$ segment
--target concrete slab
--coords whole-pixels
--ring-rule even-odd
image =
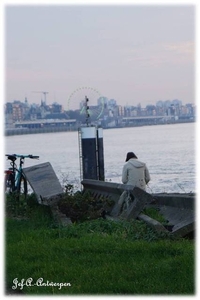
[[[194,231],[195,211],[195,201],[196,195],[189,193],[170,193],[148,194],[138,188],[138,190],[132,186],[127,186],[122,184],[91,180],[83,180],[82,183],[85,189],[98,193],[100,195],[102,194],[112,198],[115,202],[115,204],[110,211],[111,218],[115,219],[117,218],[131,220],[129,219],[136,218],[141,219],[151,226],[160,231],[173,232],[174,235],[183,236]],[[168,222],[167,225],[170,231],[159,222],[141,213],[141,212],[145,206],[150,206],[160,210],[160,212]],[[123,197],[126,203],[126,210],[122,212]],[[133,201],[129,201],[129,194],[133,199]]]
[[[35,165],[31,167],[24,168],[23,171],[26,178],[33,190],[37,197],[39,204],[50,205],[57,202],[61,198],[63,194],[63,190],[61,185],[50,163],[46,162],[41,164]]]
[[[189,234],[195,231],[195,222],[191,220],[183,220],[183,221],[177,224],[173,227],[172,234],[176,236],[177,237],[184,237]]]
[[[194,210],[195,208],[195,203],[196,195],[192,193],[160,193],[156,194],[152,194],[153,198],[154,196],[155,201],[158,205],[163,206],[163,205],[175,207],[183,209],[189,209]]]
[[[168,206],[164,205],[165,206],[159,206],[159,210],[168,223],[170,225],[174,225],[179,223],[183,221],[192,222],[193,222],[195,218],[194,214],[194,210],[181,208],[177,207]]]
[[[55,205],[51,205],[51,211],[55,221],[62,226],[65,227],[72,224],[72,222],[70,218],[66,217],[66,215],[60,212],[59,208],[58,208],[57,204],[53,204]]]
[[[154,219],[153,219],[150,217],[144,214],[140,214],[138,217],[138,219],[144,221],[146,223],[155,230],[159,232],[165,232],[168,233],[166,232],[170,233],[169,232],[161,223]]]
[[[149,194],[143,190],[137,187],[133,187],[135,188],[130,192],[131,198],[132,196],[133,201],[128,208],[124,211],[122,213],[119,218],[123,218],[127,220],[134,219],[136,219],[141,212],[143,210],[147,203],[151,203],[153,201],[153,197]]]

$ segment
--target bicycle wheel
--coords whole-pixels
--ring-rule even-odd
[[[18,202],[26,202],[27,194],[27,181],[25,177],[23,176],[25,175],[21,175],[21,176],[16,192],[17,196],[16,194]]]

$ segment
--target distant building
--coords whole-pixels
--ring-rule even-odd
[[[159,120],[162,116],[168,119],[181,120],[195,120],[196,109],[194,104],[189,103],[185,105],[182,105],[182,101],[178,99],[168,100],[160,100],[156,102],[156,105],[150,104],[143,108],[140,103],[136,106],[132,105],[125,105],[127,106],[118,105],[116,99],[109,99],[104,96],[97,98],[96,105],[89,105],[89,111],[91,119],[95,124],[101,119],[106,127],[108,123],[117,124],[117,127],[123,119],[129,119],[129,122],[135,122],[134,119],[151,120],[155,119]],[[65,120],[73,119],[80,123],[85,122],[86,104],[84,99],[80,104],[80,109],[64,111],[63,106],[57,103],[48,105],[42,100],[40,105],[36,104],[29,104],[26,97],[25,101],[15,100],[13,102],[9,102],[4,105],[5,121],[6,128],[12,128],[17,123],[31,121],[31,124],[36,124],[35,126],[39,126],[38,124],[41,124],[40,120],[46,120],[48,121],[46,125],[49,124],[49,120],[58,120],[56,122],[52,121],[51,126],[59,126],[65,123]],[[39,121],[39,123],[34,123],[35,121]],[[69,121],[65,124],[68,125]]]
[[[97,105],[100,106],[104,105],[105,110],[108,106],[108,98],[103,96],[101,97],[99,97],[97,101]]]
[[[118,116],[124,116],[124,114],[125,110],[123,106],[119,105],[118,106]]]
[[[110,99],[108,102],[108,106],[110,107],[114,107],[117,106],[117,103],[115,99]]]

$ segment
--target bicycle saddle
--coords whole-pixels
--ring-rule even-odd
[[[9,160],[13,161],[13,162],[17,159],[16,156],[12,155],[5,155],[7,156]]]

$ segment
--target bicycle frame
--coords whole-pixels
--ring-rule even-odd
[[[20,157],[20,162],[18,170],[15,166],[15,187],[17,191],[19,190],[22,176],[22,166],[24,162],[24,158],[22,157]]]

